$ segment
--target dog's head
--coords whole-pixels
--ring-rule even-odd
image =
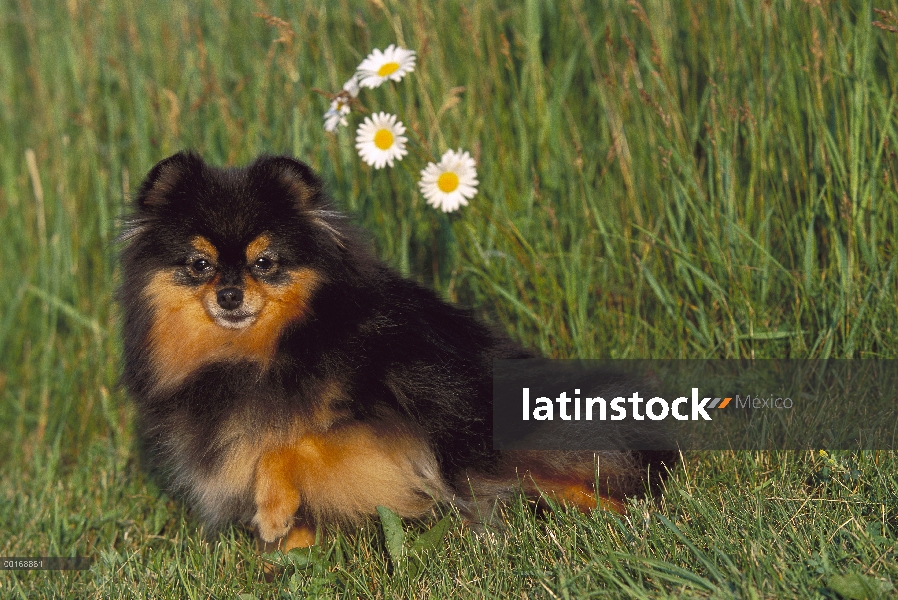
[[[155,165],[137,192],[135,211],[122,236],[127,246],[123,255],[125,297],[148,306],[151,315],[147,331],[150,356],[161,385],[176,384],[199,366],[216,361],[270,361],[284,328],[307,317],[311,299],[327,278],[330,265],[338,261],[343,246],[337,216],[328,209],[320,181],[307,165],[287,157],[262,157],[245,168],[221,169],[209,166],[193,153],[179,153]]]

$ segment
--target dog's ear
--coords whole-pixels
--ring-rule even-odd
[[[252,167],[264,170],[267,174],[272,176],[284,186],[290,193],[297,208],[301,210],[315,209],[325,201],[322,193],[323,185],[320,179],[308,165],[292,158],[284,156],[263,156]]]
[[[201,158],[196,154],[190,151],[182,151],[157,163],[151,170],[143,182],[136,196],[136,203],[138,210],[145,210],[162,207],[170,203],[173,199],[172,193],[180,182],[187,177],[201,173],[205,166]]]
[[[345,240],[342,231],[342,215],[332,209],[330,202],[324,191],[321,179],[307,164],[287,156],[262,156],[252,165],[251,169],[261,173],[264,179],[272,179],[289,192],[294,208],[327,234],[338,247],[345,248]]]

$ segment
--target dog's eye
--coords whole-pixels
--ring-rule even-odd
[[[257,271],[262,273],[266,273],[272,270],[275,266],[275,262],[270,258],[263,256],[257,259],[253,264],[253,268]]]
[[[209,272],[213,268],[211,263],[207,260],[203,258],[200,258],[193,261],[190,266],[192,270],[196,273],[200,274]]]

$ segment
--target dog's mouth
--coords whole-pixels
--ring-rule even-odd
[[[244,310],[233,310],[229,311],[221,310],[215,312],[212,316],[217,324],[222,327],[229,329],[243,329],[253,324],[257,320],[258,313],[251,312]]]

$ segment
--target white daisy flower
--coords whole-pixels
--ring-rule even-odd
[[[366,118],[357,131],[356,144],[360,157],[368,164],[377,169],[382,168],[386,165],[393,166],[394,160],[401,160],[407,153],[405,146],[407,138],[402,135],[406,130],[403,124],[397,120],[397,116],[383,112],[380,112]]]
[[[460,148],[457,152],[450,150],[443,154],[438,164],[430,163],[421,171],[421,178],[419,186],[428,204],[445,212],[452,212],[463,206],[467,206],[468,200],[476,195],[478,183],[475,161],[467,151],[462,152]]]
[[[410,50],[399,48],[392,44],[384,51],[376,49],[358,66],[356,76],[361,87],[375,88],[388,80],[399,81],[408,73],[414,70],[416,59],[416,53]]]
[[[350,113],[349,101],[340,94],[331,101],[330,109],[324,115],[324,129],[329,132],[334,132],[338,126],[344,126],[348,125],[347,115]]]
[[[324,115],[324,129],[329,132],[335,131],[338,126],[346,126],[348,123],[347,116],[351,111],[351,103],[353,98],[357,97],[359,88],[356,76],[354,75],[343,85],[343,89],[332,99],[329,110]]]

